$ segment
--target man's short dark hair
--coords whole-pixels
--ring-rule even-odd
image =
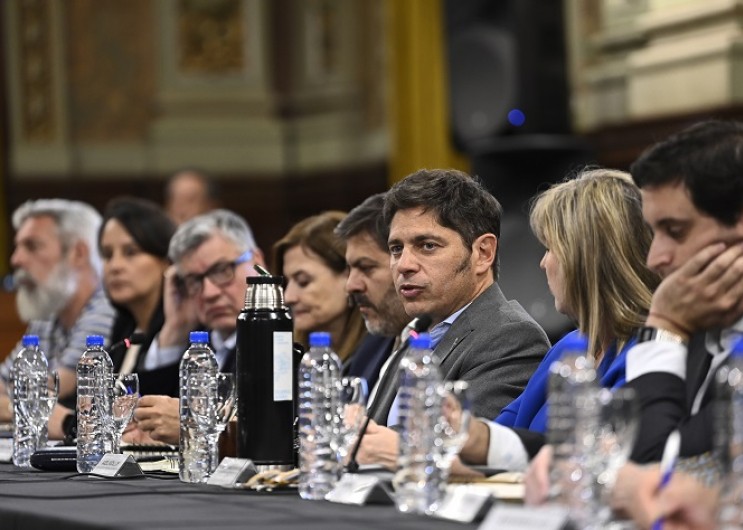
[[[743,124],[737,122],[711,120],[696,124],[647,149],[631,166],[630,172],[639,188],[651,188],[659,186],[682,184],[689,190],[692,202],[698,210],[714,218],[724,225],[733,226],[743,214]]]
[[[421,207],[426,212],[432,212],[438,224],[458,232],[466,248],[471,250],[472,245],[477,238],[486,233],[492,233],[499,239],[502,210],[501,205],[477,178],[460,171],[452,169],[422,169],[411,174],[393,186],[387,193],[385,198],[384,213],[385,223],[389,226],[397,211]],[[494,277],[498,277],[498,253],[493,263]]]
[[[336,235],[345,240],[362,233],[368,233],[383,251],[388,252],[388,247],[389,225],[384,221],[383,213],[385,193],[381,193],[370,196],[360,204],[351,210],[343,220],[338,225],[335,230]]]

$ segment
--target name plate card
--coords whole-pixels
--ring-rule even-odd
[[[566,508],[561,506],[531,507],[518,506],[503,504],[497,504],[490,511],[477,530],[560,530],[568,523],[568,512]]]
[[[139,476],[143,476],[143,473],[138,464],[131,455],[117,454],[106,453],[93,469],[91,473],[100,476],[110,478],[125,478]]]
[[[238,482],[244,482],[249,478],[258,473],[251,459],[225,457],[220,463],[215,471],[208,479],[207,484],[228,488],[234,488]]]
[[[364,475],[349,473],[345,473],[333,489],[326,495],[325,499],[329,501],[344,504],[362,505],[369,504],[384,504],[389,505],[394,503],[391,493],[379,478],[369,475]]]
[[[489,491],[485,491],[481,488],[466,486],[450,486],[445,497],[434,514],[435,517],[459,522],[468,523],[481,519],[485,515],[486,511],[492,504],[494,500]]]

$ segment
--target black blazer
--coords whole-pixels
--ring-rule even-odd
[[[681,435],[681,443],[680,456],[685,457],[698,455],[711,450],[713,445],[713,425],[715,385],[711,383],[707,388],[699,411],[696,415],[691,414],[694,399],[705,379],[710,366],[712,356],[705,348],[705,332],[694,334],[690,342],[687,357],[687,377],[685,381],[672,374],[660,372],[646,374],[626,384],[637,392],[640,410],[640,419],[638,436],[630,459],[638,463],[660,461],[667,437],[677,427]]]
[[[156,309],[139,350],[134,370],[139,375],[140,395],[166,395],[178,398],[179,392],[179,361],[153,370],[144,370],[144,363],[147,352],[152,342],[164,323],[164,311],[161,303]],[[135,330],[135,323],[131,315],[117,307],[118,314],[113,326],[110,342],[114,344],[131,336]],[[110,353],[114,368],[114,372],[118,372],[126,354],[126,349],[122,349]]]
[[[356,348],[344,370],[345,375],[359,377],[366,379],[368,391],[371,391],[379,378],[379,372],[392,351],[395,339],[394,337],[379,336],[367,334]]]

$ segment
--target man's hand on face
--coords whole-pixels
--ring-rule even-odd
[[[187,341],[189,331],[195,328],[198,323],[198,319],[195,299],[187,297],[179,288],[175,266],[170,266],[165,273],[163,306],[165,321],[158,337],[160,347],[180,345]]]
[[[666,277],[660,284],[653,297],[647,324],[672,331],[686,337],[699,330],[718,327],[728,327],[743,317],[743,244],[738,243],[727,247],[722,243],[717,243],[704,248],[685,264]]]

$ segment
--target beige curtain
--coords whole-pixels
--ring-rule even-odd
[[[391,145],[389,183],[394,183],[413,171],[422,168],[457,168],[467,171],[469,165],[464,156],[456,152],[452,146],[449,123],[449,112],[442,0],[385,0],[388,26],[389,101],[389,110]]]

